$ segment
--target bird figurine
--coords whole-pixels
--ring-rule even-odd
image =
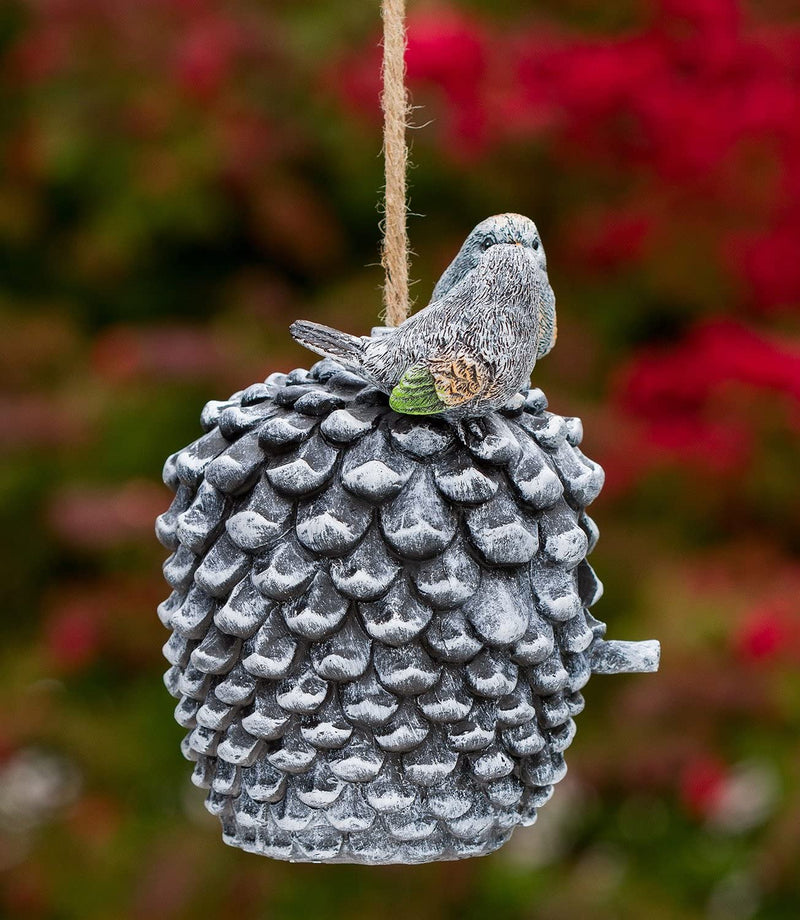
[[[485,219],[470,233],[458,254],[436,284],[430,304],[399,325],[379,336],[355,336],[310,321],[297,321],[289,328],[293,337],[306,348],[333,359],[390,395],[390,407],[399,413],[411,415],[439,415],[451,420],[480,417],[504,406],[527,386],[536,361],[554,348],[557,332],[554,295],[548,279],[545,255],[536,226],[530,219],[518,214],[502,214]]]
[[[309,323],[296,323],[292,333],[305,345],[334,359],[268,377],[202,410],[203,436],[168,459],[164,475],[176,498],[157,524],[159,539],[172,552],[163,569],[172,591],[158,613],[172,634],[163,650],[170,664],[164,681],[177,702],[175,718],[187,731],[182,747],[211,813],[220,817],[225,843],[274,858],[309,863],[414,864],[484,855],[505,844],[516,826],[530,826],[567,771],[565,756],[585,702],[581,691],[592,675],[657,670],[659,643],[605,640],[606,626],[589,611],[603,590],[587,558],[599,535],[586,509],[603,487],[604,470],[581,452],[581,420],[548,412],[546,396],[538,387],[521,392],[535,363],[555,341],[554,302],[535,225],[522,216],[504,215],[480,223],[437,285],[429,306],[386,335],[358,338]]]

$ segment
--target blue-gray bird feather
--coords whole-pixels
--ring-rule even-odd
[[[485,415],[503,406],[527,384],[537,359],[548,353],[556,341],[555,298],[548,279],[545,254],[534,222],[519,214],[506,214],[488,218],[474,229],[436,285],[429,305],[380,337],[357,337],[307,321],[294,322],[290,331],[297,341],[311,350],[339,361],[390,395],[392,408],[410,414],[439,414],[453,419]]]

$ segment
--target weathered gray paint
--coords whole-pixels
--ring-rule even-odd
[[[172,634],[166,646],[168,690],[177,698],[176,718],[187,730],[182,752],[195,763],[193,781],[208,790],[207,807],[221,818],[226,843],[276,858],[311,862],[410,863],[483,855],[504,844],[517,824],[530,825],[567,769],[564,760],[591,673],[655,669],[658,643],[605,642],[605,626],[588,612],[602,588],[585,558],[597,539],[597,529],[584,510],[602,488],[603,470],[580,452],[581,421],[550,414],[541,390],[525,390],[504,410],[464,424],[397,416],[388,408],[386,396],[329,359],[311,369],[276,375],[202,411],[203,437],[168,460],[164,477],[177,496],[158,523],[158,538],[172,551],[164,572],[174,591],[158,612]]]
[[[521,214],[502,214],[483,220],[469,235],[458,254],[435,286],[430,304],[397,327],[384,330],[382,336],[357,337],[314,323],[299,320],[290,329],[297,341],[317,353],[340,361],[386,393],[391,392],[407,369],[462,357],[475,365],[485,388],[480,395],[442,413],[451,419],[481,416],[503,407],[514,394],[527,384],[536,362],[553,348],[556,335],[555,297],[548,279],[545,253],[535,223]]]

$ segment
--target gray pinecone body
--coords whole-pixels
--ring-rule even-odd
[[[418,420],[391,412],[385,395],[328,359],[307,370],[275,376],[203,411],[204,436],[168,460],[164,478],[177,494],[170,510],[159,519],[159,539],[172,551],[164,572],[174,591],[158,611],[172,635],[166,646],[168,690],[178,699],[176,718],[188,730],[182,751],[195,765],[193,782],[208,790],[207,807],[221,818],[225,841],[253,852],[301,862],[412,863],[480,855],[500,847],[518,824],[530,824],[565,772],[564,752],[573,738],[584,686],[600,653],[605,626],[587,612],[602,590],[586,558],[597,532],[584,510],[603,485],[603,470],[580,452],[581,422],[549,413],[542,391],[530,390],[518,407],[459,428],[441,419]]]

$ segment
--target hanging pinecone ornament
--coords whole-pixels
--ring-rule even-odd
[[[518,824],[529,825],[566,771],[564,756],[585,701],[580,692],[593,673],[656,670],[659,644],[605,641],[605,626],[588,612],[603,590],[587,559],[598,532],[585,510],[603,486],[603,470],[580,451],[581,421],[549,413],[543,392],[519,386],[555,338],[553,303],[536,227],[515,214],[479,224],[444,277],[431,305],[398,327],[359,339],[306,322],[294,328],[299,339],[341,358],[268,379],[202,411],[203,437],[168,460],[164,476],[176,499],[158,523],[159,538],[172,552],[164,571],[173,592],[158,611],[172,635],[165,647],[168,689],[178,700],[176,718],[188,731],[182,751],[195,765],[193,781],[208,791],[207,808],[221,818],[225,842],[279,859],[316,862],[415,863],[487,854],[504,843]],[[496,348],[508,328],[517,337]]]
[[[229,844],[279,859],[310,862],[417,863],[482,855],[501,847],[517,825],[530,825],[567,770],[564,757],[584,702],[580,692],[593,673],[656,670],[659,643],[605,641],[605,625],[588,612],[603,590],[587,560],[598,531],[584,510],[602,488],[604,471],[581,452],[582,422],[550,413],[542,390],[529,388],[533,367],[556,343],[555,303],[539,233],[531,220],[512,213],[479,223],[440,280],[427,307],[407,319],[408,262],[406,233],[402,0],[383,0],[386,193],[384,254],[388,327],[359,338],[307,321],[292,325],[294,338],[325,358],[310,369],[275,374],[222,402],[209,402],[200,419],[206,434],[167,461],[164,478],[176,497],[157,525],[159,539],[172,552],[163,569],[173,592],[158,610],[168,630],[166,685],[178,702],[175,718],[188,730],[182,747]]]

